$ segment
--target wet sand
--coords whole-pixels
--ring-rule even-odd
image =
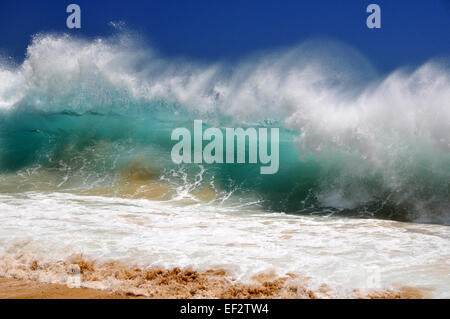
[[[113,293],[103,290],[87,288],[70,288],[64,285],[43,283],[35,281],[6,278],[0,278],[0,299],[136,299],[149,298],[144,296],[128,295]],[[385,299],[409,299],[424,298],[424,295],[415,289],[410,288],[395,292],[373,293],[372,295],[360,296],[356,296],[356,298]],[[233,297],[246,298],[251,298],[252,294],[251,290],[243,291],[241,287],[231,291],[239,294]],[[173,298],[177,295],[164,293],[162,295],[153,297],[160,298]],[[255,297],[263,298],[268,296],[261,295],[261,291],[256,293]],[[222,297],[232,298],[233,296],[229,295]],[[309,297],[314,298],[313,292]]]
[[[42,283],[34,281],[5,278],[0,278],[0,299],[120,299],[131,298],[128,296],[113,294],[103,290],[84,288],[70,288],[64,285]]]

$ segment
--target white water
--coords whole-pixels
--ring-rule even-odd
[[[450,298],[450,230],[449,226],[413,224],[381,220],[286,215],[279,213],[266,213],[241,207],[227,208],[204,204],[184,205],[177,203],[74,195],[63,193],[40,193],[34,192],[17,195],[0,195],[0,255],[9,256],[21,253],[28,253],[43,260],[63,259],[75,253],[83,253],[86,257],[100,261],[119,260],[143,266],[181,267],[188,266],[203,269],[219,266],[228,269],[237,277],[244,280],[259,272],[273,270],[282,275],[289,272],[311,277],[312,288],[325,282],[338,296],[345,296],[352,288],[388,288],[398,286],[411,286],[421,288],[431,288],[431,297]]]

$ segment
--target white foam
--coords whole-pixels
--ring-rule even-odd
[[[312,286],[324,283],[343,294],[354,288],[389,288],[396,285],[433,288],[432,297],[450,297],[450,230],[447,226],[412,224],[380,220],[297,216],[200,204],[184,206],[167,202],[97,197],[92,196],[86,197],[60,193],[27,193],[20,195],[0,195],[0,255],[9,255],[23,252],[30,253],[42,260],[63,259],[75,253],[82,253],[89,258],[101,261],[120,260],[144,266],[180,267],[191,266],[202,269],[219,266],[231,270],[238,278],[245,279],[262,271],[274,270],[281,275],[290,272],[312,277]]]

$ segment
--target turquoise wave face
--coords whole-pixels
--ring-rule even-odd
[[[0,192],[46,191],[66,191],[108,196],[125,196],[163,200],[178,200],[181,205],[201,200],[216,205],[255,205],[268,211],[310,214],[333,214],[450,224],[450,98],[450,71],[445,63],[430,62],[414,70],[400,70],[384,77],[378,76],[368,62],[356,52],[340,45],[307,43],[291,49],[253,56],[242,61],[204,65],[190,61],[165,59],[126,35],[118,35],[107,39],[87,40],[43,34],[33,38],[23,63],[16,67],[0,64]],[[170,151],[176,142],[170,139],[173,129],[183,127],[192,130],[194,120],[202,120],[205,127],[223,128],[276,127],[280,129],[279,170],[275,175],[260,175],[261,164],[173,164]]]
[[[31,111],[22,108],[3,114],[0,119],[0,178],[3,192],[41,190],[45,179],[45,191],[85,191],[102,189],[105,195],[116,189],[119,195],[134,196],[130,193],[120,194],[120,186],[138,181],[142,184],[160,183],[173,190],[168,199],[178,196],[180,192],[195,193],[207,189],[215,194],[205,199],[218,204],[228,204],[251,203],[268,211],[281,211],[289,213],[318,214],[337,214],[349,216],[384,218],[408,221],[420,220],[447,224],[447,210],[449,203],[448,188],[450,160],[448,156],[435,157],[431,149],[410,150],[397,160],[395,175],[403,178],[393,183],[386,181],[386,172],[362,161],[359,154],[331,149],[323,150],[321,154],[309,153],[302,154],[296,141],[302,132],[286,129],[281,122],[271,122],[269,127],[280,127],[279,171],[272,175],[260,175],[260,164],[173,164],[170,154],[175,141],[171,141],[171,131],[178,127],[192,128],[196,114],[190,114],[174,105],[168,109],[157,103],[139,107],[140,111],[103,114],[98,112],[75,113],[66,111],[54,112]],[[222,128],[237,124],[236,120],[210,113],[204,120],[206,128],[210,123],[216,127]],[[267,123],[242,123],[239,127],[267,127]]]

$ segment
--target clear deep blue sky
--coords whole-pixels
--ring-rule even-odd
[[[65,32],[90,37],[109,35],[113,29],[107,25],[109,21],[124,21],[130,29],[137,31],[166,56],[182,56],[205,61],[236,59],[256,51],[296,45],[307,39],[326,38],[336,40],[352,46],[369,58],[378,70],[386,72],[403,65],[418,65],[433,57],[450,57],[450,0],[304,0],[286,1],[264,0],[196,0],[188,1],[159,0],[136,1],[102,0],[39,0],[0,0],[0,52],[11,56],[20,61],[23,57],[31,35],[40,32]],[[79,4],[82,11],[82,28],[78,30],[67,30],[65,23],[67,16],[65,9],[69,3]],[[382,29],[367,29],[365,22],[368,15],[365,9],[370,2],[380,4],[382,12]]]

